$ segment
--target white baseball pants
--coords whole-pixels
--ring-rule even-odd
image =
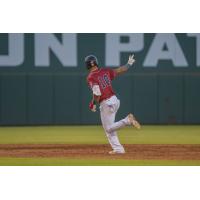
[[[120,144],[116,130],[117,130],[127,125],[128,125],[128,120],[129,119],[125,118],[117,122],[115,122],[115,117],[118,110],[120,106],[120,102],[117,98],[116,96],[112,96],[112,97],[100,103],[100,112],[102,124],[105,131],[106,135],[113,150],[117,152],[125,152],[124,147]]]

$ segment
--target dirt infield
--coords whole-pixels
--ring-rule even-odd
[[[200,160],[200,144],[194,145],[153,145],[145,144],[137,145],[133,144],[125,145],[125,148],[127,153],[122,155],[109,155],[108,152],[110,149],[110,145],[89,145],[59,144],[53,145],[55,144],[8,144],[2,145],[1,143],[0,148],[0,157],[29,157],[27,158],[36,157],[55,157],[78,158],[86,159],[90,158],[107,159],[113,158],[111,159],[118,159],[141,160],[155,159],[164,160]]]

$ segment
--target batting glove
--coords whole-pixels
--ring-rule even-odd
[[[132,66],[135,61],[134,56],[134,54],[133,54],[129,56],[128,63],[126,63],[130,66]]]
[[[89,108],[92,112],[96,112],[96,106],[92,100],[89,104]]]

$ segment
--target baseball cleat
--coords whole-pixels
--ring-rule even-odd
[[[118,154],[125,154],[125,151],[119,152],[120,151],[111,150],[113,151],[109,151],[110,156],[111,155]]]
[[[133,114],[129,114],[128,117],[128,119],[129,123],[138,129],[142,128],[141,127],[140,123],[137,121]]]

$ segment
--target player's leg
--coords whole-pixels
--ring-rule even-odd
[[[111,125],[108,127],[107,126],[107,131],[110,132],[115,131],[126,126],[132,125],[138,129],[142,128],[141,127],[139,123],[133,115],[134,114],[129,114],[127,117],[117,122],[115,122]]]
[[[129,114],[127,117],[117,122],[112,121],[114,122],[108,126],[106,126],[106,131],[108,132],[112,132],[117,130],[126,126],[132,125],[138,129],[140,129],[140,125],[139,123],[133,115],[134,114]],[[115,109],[115,115],[117,111],[118,110],[120,105],[120,102],[116,97],[115,95],[114,97],[112,97],[109,101],[105,102],[103,106],[107,106],[106,105],[110,108],[107,109]]]
[[[125,151],[122,145],[120,144],[117,133],[118,132],[114,131],[107,132],[108,127],[112,125],[114,123],[115,119],[116,112],[116,108],[112,108],[106,105],[102,105],[100,110],[101,112],[101,118],[102,124],[104,129],[109,142],[112,147],[114,153],[115,152],[120,153],[124,153]]]

